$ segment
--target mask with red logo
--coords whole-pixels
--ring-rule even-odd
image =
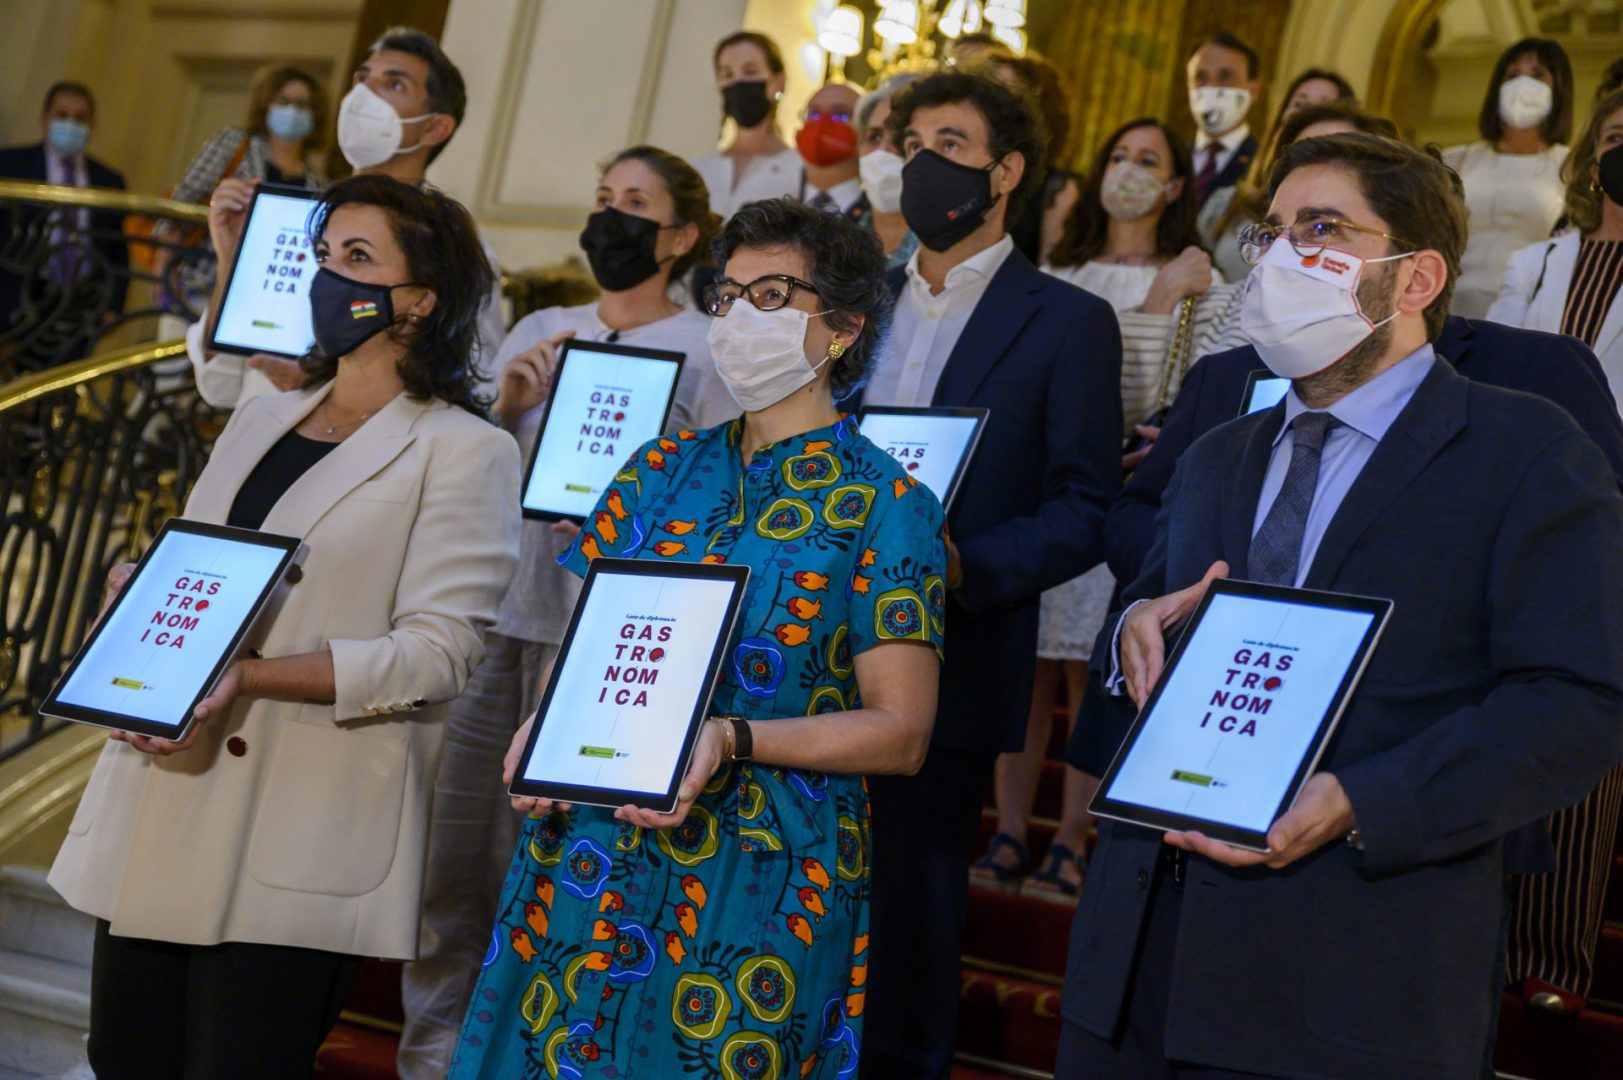
[[[1330,247],[1306,258],[1298,253],[1286,237],[1276,239],[1249,273],[1242,302],[1239,326],[1269,370],[1279,377],[1295,380],[1312,376],[1333,366],[1397,315],[1397,311],[1376,323],[1362,311],[1356,290],[1365,265],[1407,258],[1412,252],[1367,260]]]
[[[797,148],[805,163],[814,166],[830,166],[849,160],[857,153],[858,136],[848,117],[843,117],[833,114],[814,114],[808,116],[796,137]]]

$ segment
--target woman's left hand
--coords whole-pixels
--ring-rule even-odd
[[[720,721],[707,720],[703,725],[686,774],[678,793],[679,801],[672,814],[663,814],[627,804],[614,813],[618,819],[646,829],[663,829],[673,827],[685,821],[697,797],[721,765],[724,739]]]
[[[132,732],[113,732],[110,738],[127,743],[137,750],[157,756],[164,756],[186,750],[194,744],[205,724],[225,713],[246,688],[246,660],[236,660],[228,667],[212,691],[195,708],[193,722],[179,741],[142,735]]]

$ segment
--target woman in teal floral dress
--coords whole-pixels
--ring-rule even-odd
[[[717,370],[745,416],[708,432],[680,431],[640,447],[619,473],[563,562],[578,574],[598,555],[747,564],[752,571],[735,639],[674,814],[515,801],[530,811],[507,877],[485,964],[464,1021],[452,1077],[766,1080],[855,1076],[868,960],[869,815],[863,775],[917,771],[925,753],[935,713],[946,561],[941,506],[831,404],[865,379],[889,304],[884,256],[872,236],[847,220],[784,200],[751,204],[732,218],[717,245],[724,272],[708,296]],[[528,723],[515,736],[508,776],[528,735]]]

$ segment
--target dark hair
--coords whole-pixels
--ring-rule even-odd
[[[1305,83],[1316,80],[1329,82],[1336,87],[1337,97],[1331,100],[1340,101],[1357,101],[1357,94],[1350,81],[1336,71],[1322,68],[1310,67],[1299,73],[1289,84],[1281,97],[1270,128],[1270,133],[1278,129],[1286,119],[1286,112],[1293,97]]]
[[[1261,70],[1260,57],[1254,48],[1233,34],[1227,31],[1221,31],[1206,36],[1197,41],[1190,50],[1187,60],[1192,60],[1205,46],[1214,45],[1241,53],[1247,60],[1247,78],[1258,79]]]
[[[1594,100],[1598,102],[1607,97],[1613,92],[1623,88],[1623,57],[1611,62],[1604,71],[1595,91]]]
[[[645,164],[661,178],[674,203],[674,224],[680,226],[692,224],[698,228],[698,239],[693,248],[672,263],[668,281],[683,281],[694,266],[709,264],[712,244],[721,231],[722,219],[710,209],[709,192],[704,180],[691,164],[675,154],[649,145],[639,145],[621,151],[602,166],[601,173],[606,173],[616,165],[629,160],[634,160]]]
[[[978,46],[996,51],[1001,56],[1013,56],[1013,52],[1008,44],[987,31],[977,31],[963,34],[947,43],[948,53],[961,46]]]
[[[1081,266],[1102,254],[1106,247],[1109,215],[1104,211],[1101,200],[1102,180],[1117,143],[1129,132],[1142,128],[1154,128],[1160,132],[1169,149],[1173,178],[1184,180],[1180,194],[1164,207],[1156,229],[1156,255],[1173,258],[1190,246],[1204,247],[1196,227],[1195,185],[1192,158],[1188,144],[1169,128],[1154,118],[1145,117],[1128,122],[1109,135],[1102,143],[1091,165],[1082,193],[1066,226],[1063,238],[1050,256],[1054,266]]]
[[[734,252],[746,248],[786,248],[802,254],[810,264],[808,278],[822,302],[832,313],[825,318],[836,332],[852,330],[858,315],[864,319],[855,343],[832,363],[831,388],[834,401],[840,401],[866,383],[879,356],[878,347],[889,321],[893,298],[886,283],[887,261],[877,236],[844,215],[831,214],[786,197],[747,203],[728,220],[713,247],[717,265],[723,267]]]
[[[432,36],[417,28],[398,26],[386,30],[371,46],[370,53],[375,54],[384,50],[401,52],[422,59],[429,68],[426,83],[427,106],[430,112],[451,116],[459,127],[466,112],[466,86],[461,72],[443,51]],[[448,144],[448,140],[429,149],[428,160],[431,164]]]
[[[997,56],[989,59],[980,67],[1003,68],[1013,72],[1043,117],[1048,136],[1047,156],[1044,165],[1053,166],[1063,161],[1071,124],[1069,100],[1063,80],[1055,67],[1044,59],[1029,54],[1025,56]]]
[[[268,135],[267,114],[274,98],[284,85],[295,81],[304,83],[310,90],[311,131],[302,142],[302,148],[307,152],[324,145],[328,124],[328,102],[326,90],[316,78],[306,70],[292,64],[273,64],[262,68],[256,73],[251,85],[247,129],[248,135]]]
[[[1291,171],[1312,165],[1338,166],[1357,175],[1361,192],[1373,211],[1386,222],[1388,230],[1398,238],[1393,251],[1435,250],[1444,258],[1448,275],[1443,287],[1424,313],[1429,338],[1435,340],[1447,315],[1467,237],[1467,218],[1458,175],[1443,162],[1439,149],[1433,145],[1420,150],[1400,141],[1359,132],[1325,136],[1299,141],[1284,148],[1270,178],[1270,199]]]
[[[345,205],[377,206],[388,216],[393,237],[406,256],[408,280],[436,293],[434,309],[420,323],[392,327],[387,333],[407,351],[396,367],[408,394],[416,400],[436,398],[484,417],[487,401],[475,395],[478,378],[478,320],[496,282],[471,216],[459,202],[429,186],[420,187],[377,174],[355,175],[328,187],[313,209],[307,230],[313,246],[322,238],[334,212]],[[336,375],[339,360],[313,351],[301,359],[306,387],[322,383]]]
[[[1345,122],[1361,132],[1386,138],[1399,139],[1401,135],[1395,123],[1387,118],[1367,112],[1353,100],[1335,100],[1301,108],[1269,132],[1246,175],[1237,185],[1229,206],[1214,225],[1213,236],[1222,236],[1242,214],[1253,220],[1259,220],[1266,215],[1270,199],[1269,176],[1284,147],[1293,144],[1309,126],[1326,122]]]
[[[897,146],[903,145],[903,136],[916,110],[966,101],[978,111],[985,122],[993,161],[1000,161],[1010,153],[1021,154],[1025,167],[1019,186],[1009,193],[1005,221],[1011,225],[1018,220],[1028,201],[1044,184],[1047,136],[1041,115],[1028,99],[987,76],[953,70],[936,73],[909,84],[894,96],[887,125]]]
[[[1582,233],[1590,233],[1599,228],[1602,222],[1604,193],[1594,186],[1592,168],[1600,153],[1598,142],[1601,128],[1607,119],[1623,107],[1623,88],[1616,87],[1596,101],[1582,131],[1562,165],[1561,176],[1565,184],[1565,208],[1568,221]]]
[[[741,30],[730,34],[720,40],[713,50],[712,68],[718,67],[721,54],[725,49],[735,44],[752,44],[761,50],[766,58],[769,70],[774,74],[784,74],[786,69],[781,51],[776,43],[766,35],[755,31]]]
[[[52,106],[56,97],[61,94],[71,94],[83,97],[88,103],[93,118],[96,110],[94,94],[84,82],[65,80],[59,80],[50,85],[44,96],[41,108],[42,113],[48,112]]]
[[[1553,98],[1551,110],[1541,126],[1541,136],[1548,145],[1567,143],[1571,136],[1573,113],[1574,79],[1570,61],[1563,47],[1554,40],[1528,37],[1513,44],[1500,55],[1495,64],[1478,118],[1478,130],[1484,141],[1494,145],[1504,134],[1504,124],[1499,112],[1499,92],[1507,70],[1514,61],[1530,53],[1550,72],[1553,80]]]

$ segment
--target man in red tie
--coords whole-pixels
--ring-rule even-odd
[[[1258,147],[1251,135],[1247,119],[1251,105],[1260,97],[1260,66],[1257,51],[1230,33],[1222,32],[1205,38],[1195,46],[1187,65],[1190,108],[1199,128],[1193,152],[1197,173],[1197,205],[1203,206],[1214,191],[1236,184],[1244,175]]]

